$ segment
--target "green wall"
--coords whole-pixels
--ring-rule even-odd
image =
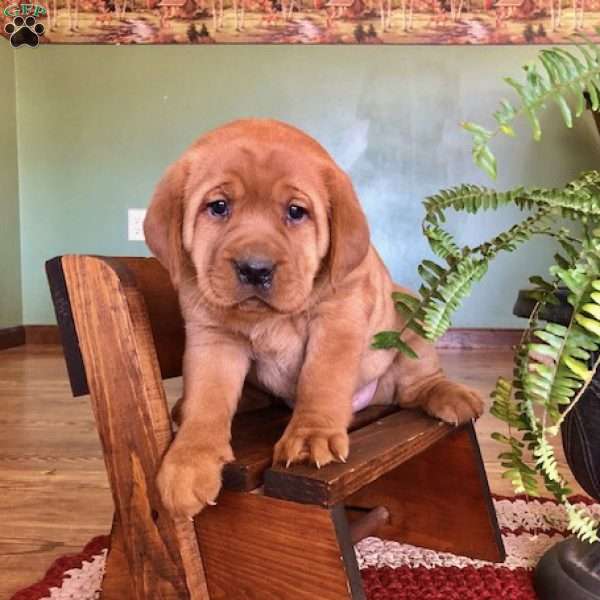
[[[120,254],[145,254],[144,244],[126,242],[126,208],[147,206],[153,187],[162,172],[198,134],[225,121],[244,116],[268,116],[287,120],[316,136],[352,175],[370,220],[374,241],[398,280],[415,286],[415,265],[427,251],[420,234],[421,199],[440,188],[465,181],[485,183],[485,178],[471,164],[468,140],[456,124],[463,118],[484,121],[507,90],[500,77],[507,74],[517,75],[520,66],[535,55],[535,47],[328,47],[270,46],[154,47],[46,46],[36,51],[16,51],[24,314],[24,323],[53,322],[42,263],[53,255],[69,252]],[[497,147],[501,168],[500,187],[518,184],[555,185],[596,164],[599,149],[592,121],[587,116],[569,133],[558,122],[557,113],[550,111],[545,119],[544,145],[533,143],[525,133],[519,142],[505,142]],[[455,321],[460,326],[517,326],[510,312],[517,288],[527,283],[527,274],[545,270],[552,249],[539,243],[517,257],[502,259],[492,268],[488,283],[478,289]],[[472,225],[463,216],[453,222],[462,239],[481,240],[515,218],[515,213],[484,217]]]
[[[19,233],[19,207],[17,153],[17,121],[15,95],[15,76],[14,53],[6,41],[1,41],[0,46],[0,72],[2,76],[0,87],[0,328],[11,327],[21,324],[22,320],[20,248]]]

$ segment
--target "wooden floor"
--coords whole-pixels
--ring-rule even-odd
[[[94,536],[107,533],[111,522],[112,504],[88,397],[75,399],[71,396],[62,355],[57,347],[30,346],[0,351],[0,599],[9,598],[12,593],[39,579],[55,557],[65,554],[77,552]],[[442,356],[445,367],[452,376],[479,389],[486,398],[498,375],[511,373],[510,351],[445,351]],[[502,494],[511,494],[510,485],[500,477],[500,469],[496,456],[498,449],[488,436],[499,425],[487,414],[476,424],[492,491]],[[167,385],[170,398],[177,398],[180,380],[172,380]]]

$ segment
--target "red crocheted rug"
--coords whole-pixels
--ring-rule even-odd
[[[551,500],[536,500],[496,497],[494,501],[507,553],[507,560],[502,564],[494,564],[375,538],[368,538],[360,542],[355,549],[368,600],[537,600],[532,584],[532,569],[545,550],[567,537],[565,511]],[[42,581],[15,594],[10,600],[98,600],[108,545],[108,536],[94,538],[79,555],[61,557],[53,564]],[[600,520],[600,506],[582,498],[572,498],[575,502],[584,504],[596,518]]]

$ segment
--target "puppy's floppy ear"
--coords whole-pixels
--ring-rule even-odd
[[[329,256],[330,278],[333,284],[340,281],[353,270],[366,258],[370,245],[370,237],[368,223],[349,177],[340,168],[336,168],[328,175],[328,186],[330,198],[330,212],[329,216],[330,230],[330,241]]]
[[[144,231],[146,243],[152,252],[169,272],[173,284],[177,289],[181,279],[183,262],[185,258],[182,242],[182,228],[184,207],[183,203],[184,189],[187,178],[188,169],[185,159],[181,159],[168,168],[156,188],[144,221]]]

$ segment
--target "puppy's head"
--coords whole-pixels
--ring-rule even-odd
[[[327,277],[334,283],[341,281],[364,260],[370,244],[367,223],[349,179],[315,140],[291,126],[273,120],[244,120],[234,122],[204,135],[166,172],[156,189],[144,224],[145,236],[149,247],[170,273],[176,288],[184,281],[198,286],[204,300],[219,307],[253,311],[272,310],[285,313],[295,312],[307,304],[317,277]]]

